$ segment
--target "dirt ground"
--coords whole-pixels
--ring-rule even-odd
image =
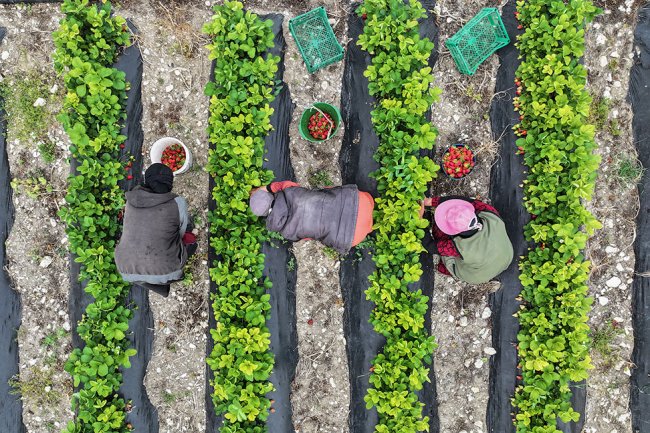
[[[494,353],[491,346],[490,308],[486,305],[490,288],[497,289],[498,283],[476,287],[457,281],[436,272],[432,313],[432,332],[439,346],[434,354],[441,432],[461,432],[472,433],[486,431],[485,419],[488,396],[489,356]],[[498,64],[498,56],[491,56],[472,77],[459,74],[449,51],[444,45],[444,41],[453,35],[483,7],[498,7],[499,3],[484,4],[475,0],[464,1],[440,1],[435,8],[439,27],[438,60],[434,68],[435,85],[442,89],[440,101],[433,106],[432,123],[440,130],[436,146],[437,164],[448,146],[457,143],[469,145],[476,155],[477,165],[468,178],[460,180],[452,179],[442,173],[434,181],[432,195],[464,195],[486,200],[489,190],[490,171],[499,146],[492,138],[489,111],[494,94]]]
[[[631,127],[632,112],[627,101],[629,72],[633,62],[633,34],[636,12],[642,2],[629,0],[602,4],[604,11],[587,29],[585,64],[589,70],[588,88],[594,98],[592,106],[592,119],[598,130],[596,140],[599,145],[598,152],[602,158],[593,199],[589,206],[604,227],[590,240],[586,255],[592,262],[590,293],[594,300],[589,323],[594,344],[591,353],[595,368],[591,373],[587,385],[587,408],[585,433],[611,432],[618,433],[631,431],[629,407],[629,382],[633,336],[631,320],[631,286],[634,269],[634,256],[635,220],[639,207],[636,183],[642,172],[638,169]]]
[[[4,84],[12,88],[27,75],[30,83],[37,83],[35,76],[45,78],[38,95],[44,104],[35,115],[43,114],[43,130],[25,137],[22,141],[12,140],[10,129],[7,145],[10,168],[14,183],[15,221],[7,243],[8,270],[15,288],[21,295],[23,312],[22,325],[18,332],[20,360],[20,380],[16,386],[24,399],[24,422],[29,432],[60,431],[73,414],[69,409],[72,386],[71,378],[63,369],[63,364],[71,349],[70,328],[67,305],[69,287],[67,241],[63,225],[57,216],[57,209],[65,204],[63,199],[69,167],[65,159],[68,143],[67,137],[53,116],[61,107],[63,85],[56,78],[50,65],[53,46],[50,33],[57,25],[60,15],[51,5],[31,8],[0,7],[0,25],[7,27],[7,34],[0,47],[2,62],[0,73]],[[37,144],[49,142],[54,159],[51,163],[44,162]]]
[[[143,117],[144,141],[143,152],[147,162],[150,147],[159,137],[170,136],[179,139],[192,150],[193,164],[191,171],[175,179],[174,191],[187,199],[190,213],[199,232],[199,248],[182,283],[174,284],[169,297],[165,299],[152,293],[150,301],[154,319],[155,333],[153,353],[145,382],[151,402],[158,410],[160,432],[195,432],[205,430],[205,353],[209,300],[208,296],[209,284],[207,253],[207,237],[208,177],[203,168],[207,162],[208,146],[206,130],[208,115],[208,99],[202,94],[210,69],[210,63],[203,45],[205,41],[199,30],[211,15],[209,8],[187,7],[181,3],[128,1],[116,9],[117,13],[132,20],[139,32],[136,38],[143,56]]]
[[[191,147],[195,161],[192,171],[176,179],[175,191],[187,198],[198,229],[200,247],[184,282],[173,285],[169,299],[151,295],[155,324],[155,345],[145,384],[153,404],[158,408],[161,433],[204,431],[204,360],[208,311],[207,226],[208,175],[202,170],[207,160],[206,126],[208,102],[202,91],[209,74],[209,62],[200,28],[210,17],[209,2],[140,0],[125,0],[115,10],[139,27],[138,42],[144,58],[143,90],[145,155],[157,137],[175,136]],[[16,220],[8,243],[9,271],[23,301],[23,324],[19,332],[24,418],[29,432],[59,431],[72,415],[68,407],[72,383],[61,367],[71,347],[67,314],[68,266],[64,228],[55,212],[62,203],[67,173],[67,138],[52,115],[59,110],[63,85],[51,70],[52,36],[60,16],[56,5],[36,5],[27,7],[0,6],[0,24],[9,30],[0,48],[0,73],[6,83],[31,71],[42,78],[46,124],[44,134],[19,140],[9,138],[8,152],[13,177],[21,183],[15,196]],[[602,162],[591,208],[604,226],[591,241],[587,254],[594,263],[590,285],[595,300],[590,322],[597,345],[592,354],[596,367],[589,381],[586,433],[629,432],[628,387],[632,336],[629,292],[634,263],[632,247],[637,201],[630,109],[625,99],[631,59],[634,17],[638,2],[605,3],[607,10],[588,29],[585,62],[589,69],[589,90],[601,100],[594,104]],[[300,358],[291,395],[297,432],[348,432],[349,381],[342,324],[343,306],[338,279],[339,259],[312,240],[294,244],[298,272],[297,311]],[[441,433],[485,433],[489,357],[493,352],[487,294],[499,285],[469,286],[437,274],[432,323],[439,347],[435,354]],[[500,1],[440,1],[435,10],[440,27],[439,59],[434,69],[436,85],[443,89],[440,102],[433,107],[433,122],[438,128],[437,155],[454,142],[468,143],[477,153],[478,166],[467,180],[436,179],[433,194],[462,194],[486,198],[489,186],[489,172],[498,148],[489,124],[489,107],[493,98],[498,58],[492,55],[472,77],[460,75],[443,43],[484,6],[501,7]],[[317,100],[339,105],[343,62],[308,75],[286,26],[289,18],[324,4],[341,45],[346,46],[348,3],[339,1],[253,0],[245,3],[255,13],[280,12],[286,16],[284,31],[288,45],[285,78],[296,106],[291,127],[291,156],[298,183],[312,186],[341,183],[337,157],[342,133],[325,143],[314,145],[300,138],[296,125],[303,110]],[[38,147],[41,142],[53,142],[54,162],[45,162]],[[49,188],[27,183],[44,177]]]

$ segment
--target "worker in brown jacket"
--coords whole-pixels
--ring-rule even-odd
[[[357,185],[346,185],[337,187],[313,190],[301,187],[295,181],[272,182],[269,186],[253,189],[250,200],[250,206],[253,213],[266,218],[266,226],[270,231],[279,232],[286,240],[297,241],[304,239],[315,239],[343,254],[361,242],[372,230],[372,214],[374,207],[374,200],[369,193],[358,190]]]

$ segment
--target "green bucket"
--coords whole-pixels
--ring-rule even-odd
[[[331,133],[329,138],[335,136],[341,125],[341,114],[337,108],[327,103],[317,102],[305,110],[302,115],[299,126],[299,132],[304,139],[311,142],[322,142],[327,139],[316,139],[310,135],[308,127],[310,117],[319,110],[329,115],[335,123],[335,128]]]

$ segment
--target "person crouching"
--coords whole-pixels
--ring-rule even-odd
[[[369,193],[358,190],[357,185],[351,185],[313,190],[301,187],[294,181],[273,182],[265,187],[258,188],[252,191],[250,202],[251,211],[257,216],[266,217],[266,226],[268,230],[280,233],[286,240],[295,241],[306,239],[315,239],[345,255],[351,248],[362,242],[372,230],[372,214],[374,207],[374,200]]]
[[[481,201],[463,197],[437,197],[424,199],[423,206],[435,208],[433,215],[432,235],[441,259],[438,266],[438,271],[442,273],[472,284],[486,283],[508,268],[513,259],[513,247],[505,229],[505,225],[498,212],[495,208]]]
[[[188,230],[190,222],[186,199],[171,192],[174,178],[172,170],[164,164],[154,163],[145,171],[145,183],[126,193],[126,205],[123,218],[123,231],[115,252],[115,262],[118,270],[125,281],[135,283],[152,290],[166,297],[169,293],[169,283],[183,279],[183,268],[189,257],[197,248],[195,235]]]

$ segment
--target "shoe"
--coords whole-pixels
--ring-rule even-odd
[[[165,285],[160,285],[152,284],[144,282],[137,282],[133,284],[135,284],[147,289],[148,289],[164,297],[168,297],[170,292],[170,286],[169,284]]]
[[[194,242],[196,243],[187,244],[186,246],[188,258],[194,254],[197,250],[198,246],[198,243]]]

